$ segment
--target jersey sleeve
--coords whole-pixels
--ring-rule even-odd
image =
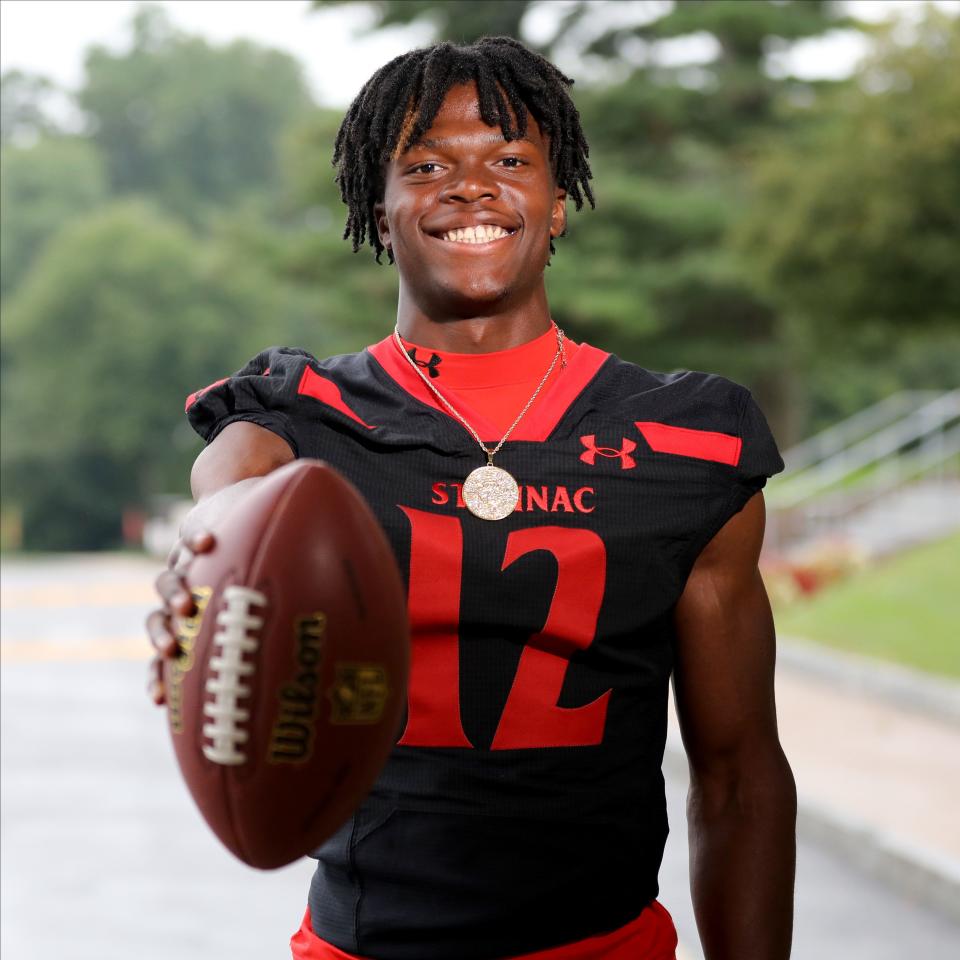
[[[765,486],[767,479],[781,471],[784,465],[772,433],[764,415],[748,389],[726,382],[735,389],[724,398],[723,407],[728,410],[730,428],[738,443],[735,459],[728,461],[729,466],[715,473],[709,500],[710,505],[704,522],[688,545],[681,564],[685,579],[703,549],[733,516],[740,512],[749,500]]]
[[[259,353],[232,376],[214,383],[190,395],[186,401],[186,413],[191,426],[209,444],[231,423],[242,421],[250,422],[270,430],[288,443],[295,455],[299,456],[292,419],[299,383],[307,363],[314,359],[311,354],[295,348],[273,347]]]
[[[736,469],[736,479],[742,499],[740,506],[763,487],[768,479],[782,470],[784,465],[775,440],[764,415],[749,390],[743,389],[740,406],[738,433],[741,443],[740,454]]]

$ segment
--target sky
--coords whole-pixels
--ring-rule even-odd
[[[290,52],[302,63],[316,100],[328,106],[345,107],[374,70],[393,57],[429,39],[423,27],[402,28],[365,36],[361,33],[371,18],[361,3],[315,13],[307,0],[160,0],[176,26],[221,44],[241,37]],[[84,50],[94,43],[122,49],[137,0],[0,0],[0,67],[44,74],[69,90],[77,88],[82,80]],[[862,35],[837,30],[821,40],[798,43],[789,56],[774,66],[811,79],[845,76],[867,50]],[[848,0],[843,7],[862,19],[880,20],[892,15],[911,17],[921,9],[920,0]],[[596,25],[626,20],[663,7],[667,0],[596,0]],[[552,0],[533,11],[525,25],[533,39],[548,38],[553,22],[570,0]],[[695,62],[711,55],[710,39],[703,37],[674,43],[664,54],[673,62]],[[935,0],[935,5],[960,14],[960,0]],[[568,66],[560,54],[560,67]]]

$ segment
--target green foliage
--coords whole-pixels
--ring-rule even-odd
[[[160,8],[144,7],[134,17],[132,47],[120,54],[93,47],[86,59],[87,78],[78,100],[90,118],[92,138],[104,155],[112,190],[117,193],[149,193],[176,215],[197,224],[209,208],[233,203],[249,195],[263,196],[278,187],[277,143],[283,130],[306,111],[310,104],[299,64],[291,56],[242,41],[214,48],[201,39],[177,34]]]
[[[751,170],[751,202],[732,232],[731,243],[755,275],[757,286],[781,316],[795,378],[804,380],[804,390],[793,398],[792,413],[810,431],[903,388],[954,388],[960,366],[960,275],[956,269],[960,218],[960,75],[955,67],[960,51],[960,24],[930,8],[913,44],[903,45],[890,30],[878,30],[876,52],[860,69],[854,81],[827,99],[817,111],[796,110],[810,115],[785,135],[768,137],[757,151]]]
[[[3,243],[0,249],[0,291],[5,295],[21,282],[34,259],[49,239],[69,220],[93,209],[105,201],[107,193],[102,162],[95,148],[82,138],[44,138],[27,147],[8,145],[0,149],[0,205],[3,211]]]
[[[16,142],[31,142],[39,137],[56,133],[59,129],[49,114],[49,102],[57,91],[55,84],[46,77],[17,70],[6,71],[0,79],[0,145]]]
[[[281,148],[285,134],[312,109],[298,64],[287,55],[243,42],[220,48],[177,33],[156,8],[141,8],[133,20],[133,41],[127,52],[89,51],[86,81],[77,98],[89,121],[87,137],[56,136],[43,111],[49,85],[13,74],[4,78],[3,202],[2,463],[4,508],[22,516],[28,548],[96,548],[117,542],[122,508],[144,505],[155,492],[185,491],[189,465],[201,445],[182,417],[186,394],[231,372],[271,342],[290,343],[324,352],[339,339],[322,331],[322,296],[275,273],[263,251],[306,227],[291,221],[282,205]]]
[[[840,92],[822,114],[787,140],[771,140],[756,166],[757,202],[737,233],[742,248],[757,266],[776,299],[814,323],[820,337],[846,336],[852,325],[884,323],[902,329],[925,325],[952,325],[960,314],[960,273],[957,269],[960,204],[960,23],[931,9],[914,45],[903,47],[889,34],[881,35],[877,52],[860,73],[859,84]]]
[[[109,517],[115,532],[121,506],[141,504],[148,490],[184,490],[190,461],[199,446],[180,417],[185,395],[234,368],[263,345],[261,319],[279,313],[273,285],[263,285],[247,263],[237,270],[177,225],[140,203],[117,203],[73,223],[52,241],[5,310],[3,333],[4,377],[2,387],[4,497],[25,507],[27,546],[62,549],[94,546],[110,538]]]
[[[776,105],[784,95],[802,90],[809,93],[811,85],[787,78],[774,79],[766,68],[768,52],[786,49],[791,42],[823,35],[826,31],[858,25],[839,12],[833,0],[792,0],[747,2],[732,0],[676,0],[670,10],[657,18],[644,17],[638,24],[607,30],[589,45],[588,52],[610,58],[641,62],[632,81],[651,84],[653,96],[643,97],[648,111],[661,116],[661,137],[669,130],[706,139],[733,148],[754,130],[776,122]],[[669,66],[659,55],[664,42],[705,35],[712,37],[717,51],[707,63],[693,67],[686,65]],[[589,5],[581,4],[564,29],[575,32],[580,22],[593,14]],[[667,110],[660,114],[658,99]]]
[[[285,328],[280,317],[270,320],[271,341],[306,347],[319,355],[353,351],[382,338],[391,327],[396,314],[397,280],[395,268],[374,263],[368,249],[353,254],[350,244],[343,239],[345,212],[334,177],[331,159],[333,139],[342,116],[339,111],[317,110],[304,122],[288,130],[280,149],[284,190],[270,224],[258,219],[223,218],[215,232],[219,243],[231,250],[238,260],[260,263],[272,278],[300,297],[310,310],[301,314],[302,322],[290,321]]]
[[[375,13],[375,30],[418,21],[430,22],[437,39],[467,43],[485,36],[520,36],[520,24],[524,15],[533,4],[527,0],[497,0],[482,2],[474,0],[378,0],[366,4]],[[313,0],[317,9],[353,4],[357,0]]]
[[[593,45],[598,49],[619,46],[627,36],[634,36],[649,40],[673,39],[704,31],[715,37],[721,48],[721,61],[728,63],[738,60],[759,62],[773,38],[779,41],[803,39],[823,32],[825,21],[830,20],[837,27],[853,25],[854,21],[838,14],[833,0],[782,0],[772,3],[766,1],[745,3],[740,0],[674,0],[671,9],[661,16],[632,27],[616,29],[606,34]]]

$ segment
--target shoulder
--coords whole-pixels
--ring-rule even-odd
[[[272,346],[260,351],[233,374],[197,391],[188,398],[187,406],[211,390],[226,385],[231,387],[259,385],[263,389],[274,391],[282,390],[285,385],[298,385],[308,368],[322,375],[347,379],[364,376],[369,364],[366,351],[332,356],[322,359],[306,349],[288,346]]]
[[[285,419],[289,429],[301,437],[315,436],[322,427],[358,427],[365,434],[379,423],[384,396],[388,391],[376,381],[375,364],[367,350],[335,355],[320,359],[305,349],[289,347],[271,347],[261,352],[239,371],[202,398],[209,406],[219,394],[230,412],[242,407],[266,410]],[[202,413],[204,403],[196,405]]]
[[[595,411],[604,419],[635,428],[653,454],[669,454],[733,468],[755,488],[760,481],[753,478],[770,477],[784,468],[776,441],[761,409],[748,388],[721,375],[695,370],[653,371],[610,354],[604,365],[592,398]]]
[[[308,367],[326,376],[349,380],[354,377],[366,377],[370,364],[369,354],[366,350],[320,357],[303,348],[284,346],[274,346],[261,351],[241,370],[235,376],[249,374],[266,373],[272,376],[293,376],[302,373]]]
[[[619,411],[637,420],[661,421],[697,429],[736,433],[751,395],[747,388],[723,376],[713,373],[682,369],[669,372],[654,371],[611,354],[606,366],[606,390],[612,394],[609,398]]]
[[[317,363],[317,359],[313,354],[302,348],[286,346],[271,346],[259,352],[234,374],[233,377],[254,376],[280,376],[303,366],[309,362]]]
[[[302,348],[283,346],[268,348],[255,356],[236,376],[264,374],[275,377],[281,377],[300,380],[308,369],[314,373],[347,386],[352,382],[369,379],[372,363],[369,351],[365,349],[360,351],[320,357]]]

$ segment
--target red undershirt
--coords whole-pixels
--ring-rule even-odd
[[[466,401],[467,405],[482,414],[503,432],[507,430],[530,399],[557,353],[557,338],[553,328],[523,345],[505,350],[478,354],[453,353],[420,346],[403,339],[406,350],[415,349],[415,359],[432,384],[456,407],[458,396]],[[558,361],[541,392],[541,397],[562,373],[562,364]],[[578,349],[577,344],[565,338],[564,352],[569,363]],[[431,361],[438,376],[429,377]]]
[[[403,341],[406,351],[415,350],[415,359],[432,384],[456,407],[458,398],[505,433],[534,393],[558,351],[555,331],[551,329],[535,339],[517,347],[492,353],[468,354],[440,351]],[[523,955],[514,960],[675,960],[676,934],[670,915],[657,900],[636,918],[617,930],[571,944]],[[363,960],[321,940],[313,933],[308,909],[301,927],[290,941],[294,960]],[[564,371],[558,360],[541,391],[541,397]],[[568,363],[579,349],[577,344],[565,338],[564,350]],[[431,368],[438,375],[429,377]]]

